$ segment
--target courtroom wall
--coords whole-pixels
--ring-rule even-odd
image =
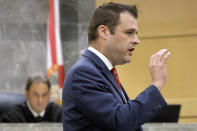
[[[168,80],[162,92],[164,96],[169,104],[180,104],[182,105],[180,122],[197,122],[197,84],[195,79],[197,78],[197,63],[196,59],[197,53],[196,51],[197,47],[197,17],[196,10],[197,1],[195,0],[168,0],[165,1],[161,0],[112,0],[110,1],[121,2],[129,4],[134,3],[138,4],[140,12],[138,21],[139,25],[139,37],[141,41],[134,52],[131,63],[123,66],[118,66],[118,70],[121,81],[129,94],[130,98],[134,98],[152,82],[149,74],[148,67],[150,56],[158,50],[162,48],[166,48],[170,50],[172,54],[168,61],[167,67],[168,71]],[[46,30],[48,11],[48,0],[17,0],[17,2],[13,0],[1,0],[0,3],[0,59],[0,92],[16,92],[23,93],[25,82],[28,76],[38,72],[45,73],[46,69]],[[94,8],[104,2],[109,2],[110,0],[60,0],[60,8],[61,16],[61,33],[65,71],[66,73],[87,46],[87,30],[90,17]]]
[[[12,92],[23,93],[25,85],[26,80],[31,74],[41,73],[45,74],[46,70],[46,35],[48,14],[49,0],[1,0],[0,3],[0,69],[0,93],[8,92]],[[95,4],[94,0],[85,0],[81,1],[75,0],[60,0],[61,28],[61,33],[63,53],[64,64],[65,68],[65,73],[76,62],[79,57],[81,52],[87,47],[87,32],[88,22],[93,9],[95,8]]]

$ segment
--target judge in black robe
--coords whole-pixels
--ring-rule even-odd
[[[51,86],[49,80],[49,79],[44,76],[39,75],[35,75],[28,78],[26,85],[25,91],[25,95],[27,99],[28,100],[24,103],[22,103],[9,110],[9,111],[2,114],[0,120],[2,122],[13,122],[17,123],[18,122],[22,123],[29,122],[61,122],[62,120],[62,114],[61,107],[58,105],[54,103],[50,103],[49,101],[50,97],[50,90]]]
[[[62,110],[60,106],[54,103],[49,103],[44,112],[43,117],[39,116],[35,117],[32,112],[29,108],[27,104],[27,102],[24,103],[19,105],[18,105],[9,111],[2,114],[1,118],[0,119],[1,122],[18,123],[23,123],[40,122],[61,122],[62,120]]]

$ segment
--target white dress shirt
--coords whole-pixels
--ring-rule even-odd
[[[91,51],[99,57],[104,63],[110,71],[112,70],[113,66],[112,64],[107,57],[104,56],[104,55],[94,48],[89,46],[88,49],[89,50]],[[127,101],[124,94],[122,90],[121,91],[121,92],[124,98],[126,103],[127,103]]]
[[[87,49],[91,51],[95,54],[102,60],[109,70],[112,70],[113,66],[112,64],[107,57],[106,57],[101,53],[99,51],[92,47],[90,47]]]
[[[43,117],[45,113],[46,110],[44,108],[44,110],[39,113],[41,114],[39,114],[34,110],[32,108],[29,102],[30,101],[27,101],[27,105],[29,109],[35,118],[38,116],[39,116]]]

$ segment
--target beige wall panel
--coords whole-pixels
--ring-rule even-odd
[[[179,123],[196,123],[197,121],[197,119],[195,118],[180,118],[178,122]]]
[[[172,53],[167,63],[168,75],[168,80],[165,87],[162,91],[165,97],[170,98],[180,98],[197,97],[197,83],[197,50],[197,37],[182,37],[184,38],[155,39],[145,40],[141,40],[140,44],[136,46],[136,49],[133,54],[131,63],[122,66],[118,66],[118,70],[120,77],[121,81],[126,88],[130,96],[130,97],[134,97],[146,87],[151,84],[151,80],[148,67],[149,63],[150,56],[157,51],[162,48],[167,48]]]
[[[195,0],[164,0],[166,1],[160,0],[140,0],[138,1],[141,12],[139,15],[139,24],[140,36],[146,37],[151,36],[161,36],[165,35],[169,36],[170,35],[195,34],[197,35],[197,10],[196,5],[197,7],[197,1]]]
[[[197,0],[145,0],[97,0],[96,2],[97,6],[103,3],[104,2],[108,2],[112,1],[115,2],[119,2],[127,4],[137,4],[139,7],[140,12],[139,13],[139,20],[138,18],[139,24],[139,36],[142,37],[162,36],[177,35],[181,35],[185,34],[190,35],[197,35],[197,7],[196,9],[197,4]]]

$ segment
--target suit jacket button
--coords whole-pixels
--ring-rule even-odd
[[[161,105],[158,105],[151,111],[156,112],[160,109],[161,109]]]
[[[159,108],[157,109],[161,109],[161,105],[156,106]]]

